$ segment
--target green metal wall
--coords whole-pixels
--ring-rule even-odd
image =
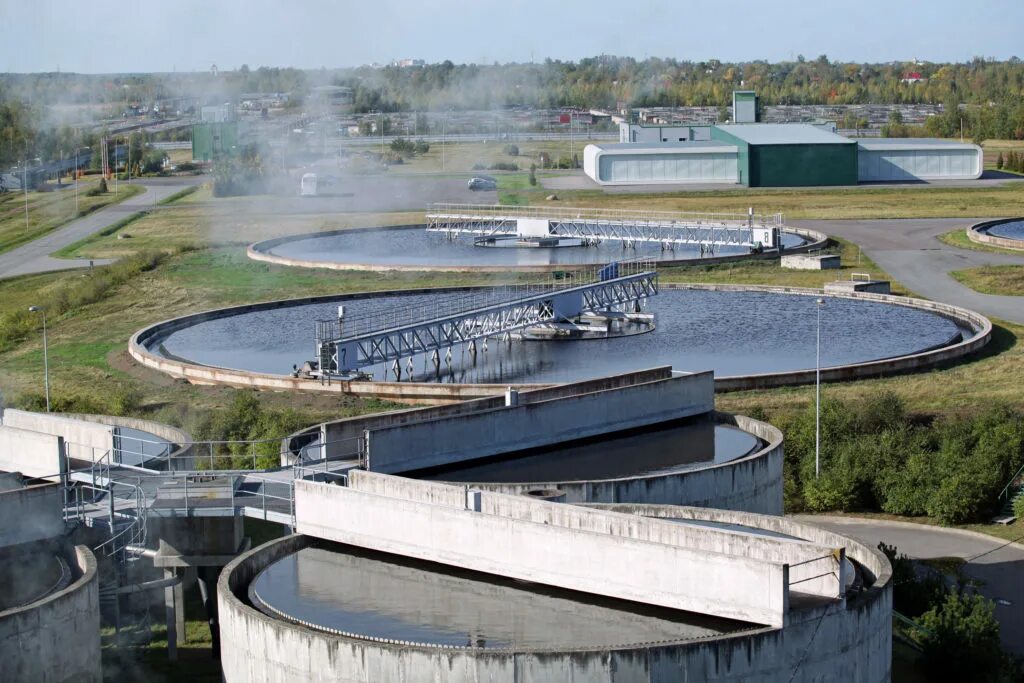
[[[711,139],[734,145],[738,148],[737,161],[737,183],[744,185],[751,186],[750,179],[750,147],[747,142],[733,135],[722,130],[716,126],[711,126]]]
[[[210,161],[220,157],[223,153],[228,153],[238,145],[237,122],[224,122],[222,123],[214,123],[194,124],[192,130],[192,158],[197,161]]]
[[[856,185],[858,181],[857,144],[852,140],[847,144],[816,144],[750,145],[748,185],[752,187],[782,187]]]

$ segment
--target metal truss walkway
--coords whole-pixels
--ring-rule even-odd
[[[574,273],[568,286],[539,285],[490,289],[456,301],[443,301],[425,311],[422,305],[394,312],[388,318],[377,313],[354,319],[346,318],[317,322],[317,350],[320,376],[351,373],[365,367],[392,362],[396,376],[400,377],[400,360],[431,353],[435,365],[439,365],[441,352],[449,353],[454,345],[469,343],[471,353],[475,353],[475,341],[495,337],[509,338],[511,332],[537,325],[575,320],[585,313],[609,311],[631,304],[635,305],[658,293],[658,275],[649,259],[612,263],[591,274]]]
[[[529,241],[560,239],[573,239],[589,245],[607,241],[617,241],[628,247],[641,243],[659,243],[663,249],[672,250],[675,246],[695,244],[712,251],[715,246],[736,246],[754,249],[777,249],[780,245],[780,235],[784,223],[782,214],[754,215],[752,208],[748,214],[704,214],[546,207],[517,207],[493,205],[432,204],[426,214],[428,232],[441,233],[451,240],[463,234],[492,239],[513,238]]]

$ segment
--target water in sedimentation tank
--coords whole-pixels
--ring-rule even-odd
[[[307,173],[302,176],[300,183],[300,194],[303,196],[315,196],[317,193],[317,175],[313,173]]]
[[[325,542],[284,557],[265,568],[249,586],[249,598],[255,606],[273,618],[285,618],[301,622],[313,629],[328,629],[357,638],[392,639],[440,647],[538,649],[612,648],[659,641],[677,641],[714,636],[748,628],[751,624],[706,615],[654,607],[508,579]]]
[[[578,341],[519,341],[509,344],[493,339],[474,356],[464,344],[453,347],[450,361],[443,352],[439,378],[427,354],[414,358],[414,373],[408,375],[404,359],[402,378],[429,381],[483,383],[537,383],[575,381],[664,365],[687,371],[713,370],[719,376],[789,371],[816,367],[816,297],[780,292],[742,292],[662,289],[643,309],[655,315],[655,330],[647,334]],[[419,308],[425,312],[443,308],[464,293],[418,293],[297,304],[265,310],[245,311],[220,318],[201,320],[148,341],[149,348],[164,356],[208,365],[284,375],[313,355],[317,320],[335,320],[339,303],[345,306],[345,326],[350,328],[356,315],[380,315],[384,321],[391,310]],[[821,317],[821,366],[864,362],[915,352],[953,341],[961,331],[956,323],[935,313],[882,302],[826,297]],[[392,378],[384,364],[364,368],[377,380]]]
[[[985,231],[990,235],[1015,240],[1024,241],[1024,219],[1011,221],[992,226]]]

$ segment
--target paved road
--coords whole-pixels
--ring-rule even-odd
[[[78,241],[134,213],[151,208],[160,201],[187,186],[203,182],[204,177],[185,177],[159,178],[132,182],[145,186],[146,191],[115,205],[110,206],[73,221],[62,227],[16,249],[0,254],[0,279],[21,275],[87,267],[90,261],[83,259],[55,259],[48,255]],[[111,261],[97,259],[96,264],[101,265]]]
[[[950,271],[986,265],[1024,264],[1024,256],[961,249],[941,243],[936,237],[955,229],[962,229],[982,219],[891,219],[887,220],[817,220],[793,221],[796,226],[814,229],[849,240],[861,246],[866,254],[894,278],[912,291],[927,298],[969,308],[990,316],[1024,325],[1024,297],[985,295],[962,285],[949,275]]]
[[[995,613],[1001,624],[1001,635],[1005,647],[1019,656],[1024,655],[1024,547],[979,534],[951,529],[873,519],[800,515],[795,518],[858,538],[874,548],[881,542],[896,546],[900,552],[916,559],[943,558],[954,557],[968,559],[963,569],[966,576],[982,582],[979,592],[996,602]]]

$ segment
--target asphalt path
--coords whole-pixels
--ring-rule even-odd
[[[968,308],[989,316],[1024,325],[1024,297],[988,295],[977,292],[961,284],[949,275],[951,271],[987,265],[1024,265],[1024,254],[1015,255],[957,248],[939,242],[938,236],[956,229],[962,230],[983,219],[938,219],[841,220],[813,220],[795,221],[793,225],[809,228],[849,240],[861,246],[865,254],[905,287],[923,297]]]
[[[1018,656],[1024,656],[1024,546],[968,531],[900,522],[851,517],[813,516],[799,515],[794,518],[855,538],[874,548],[881,542],[895,546],[899,552],[915,559],[960,558],[967,560],[962,569],[966,576],[979,582],[979,593],[996,602],[995,615],[1000,623],[1002,640],[1005,648]]]
[[[147,188],[144,192],[75,220],[35,240],[0,255],[0,279],[23,275],[87,267],[91,261],[85,259],[56,259],[49,255],[74,243],[132,214],[152,208],[162,200],[188,186],[202,183],[206,178],[199,176],[148,179],[134,182]],[[111,262],[108,260],[94,260],[95,265],[102,265]]]

